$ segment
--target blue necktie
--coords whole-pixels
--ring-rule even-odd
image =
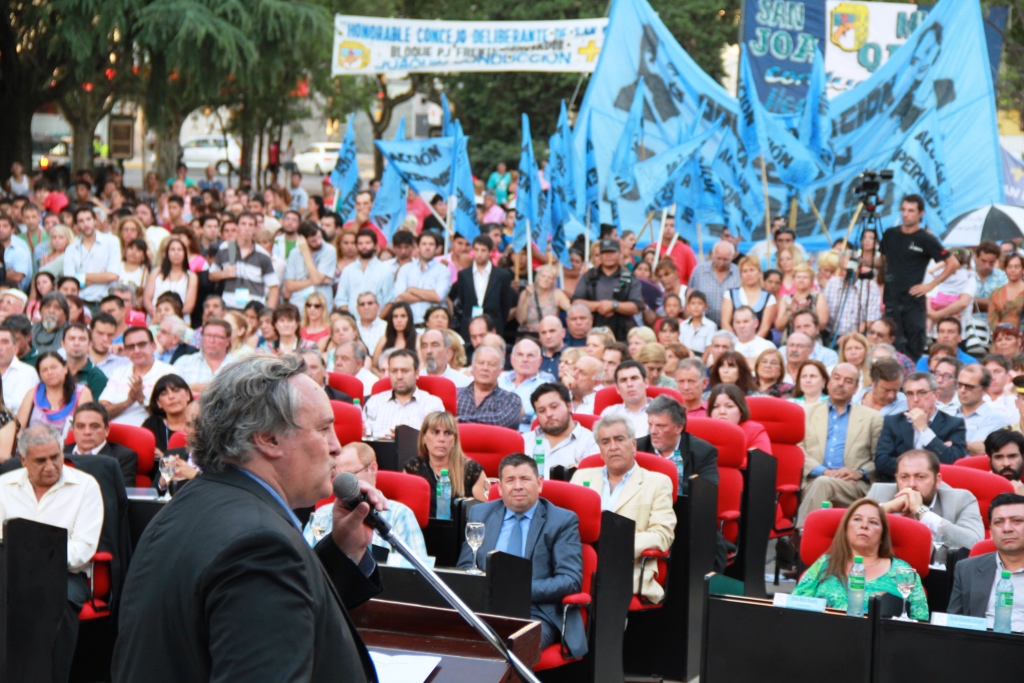
[[[507,552],[516,556],[523,557],[523,541],[521,523],[525,515],[521,513],[514,514],[514,521],[508,543]]]

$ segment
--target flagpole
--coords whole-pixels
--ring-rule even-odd
[[[445,240],[445,249],[444,253],[446,254],[450,253],[450,249],[452,236],[453,208],[452,208],[454,196],[450,196],[446,203],[448,216],[447,216]]]
[[[588,202],[586,213],[585,251],[584,252],[584,270],[588,268],[590,260],[591,228],[591,208]]]
[[[527,248],[527,264],[526,262],[528,285],[533,285],[532,253],[532,232],[530,220],[526,218]]]
[[[790,229],[795,231],[796,222],[798,205],[798,200],[796,195],[794,194],[791,198],[789,216],[789,225]]]
[[[698,260],[703,263],[703,252],[702,229],[700,224],[698,221],[697,226],[697,231],[698,253]]]
[[[859,216],[864,207],[864,203],[860,202],[850,223],[848,229],[844,238],[842,246],[838,253],[842,254],[846,250],[852,230],[859,218]]]
[[[666,205],[662,210],[659,227],[660,232],[657,237],[656,254],[657,258],[656,261],[661,259],[662,255],[662,249],[664,237],[664,225],[668,212],[668,208]],[[652,237],[654,237],[653,230],[653,225],[652,228]]]
[[[819,211],[814,202],[812,197],[808,194],[807,198],[813,213],[818,221],[831,247],[832,241],[827,226],[820,215]]]
[[[771,246],[770,215],[770,205],[767,176],[766,173],[766,164],[763,152],[760,156],[761,162],[761,170],[763,185],[763,189],[765,200],[765,234],[767,254],[767,262],[770,267],[771,261]]]

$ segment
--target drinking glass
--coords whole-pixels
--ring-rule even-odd
[[[912,568],[908,567],[898,568],[895,576],[897,587],[903,599],[903,608],[902,615],[896,619],[903,621],[913,621],[908,614],[908,598],[916,585],[917,579],[916,571]]]
[[[170,484],[176,471],[176,458],[173,456],[166,456],[159,459],[159,468],[161,479],[165,489],[164,493],[159,499],[165,501],[170,500],[170,492],[169,490]]]
[[[467,574],[480,575],[486,574],[477,567],[477,551],[482,545],[485,534],[485,527],[483,523],[479,522],[467,522],[465,534],[467,543],[473,549],[473,567],[467,570]]]
[[[314,513],[310,519],[311,530],[314,537],[314,542],[319,542],[324,536],[330,522],[330,517],[321,516]]]

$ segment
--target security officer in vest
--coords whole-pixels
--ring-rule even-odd
[[[599,259],[600,267],[591,269],[579,279],[572,301],[585,304],[593,314],[595,327],[606,326],[612,331],[617,340],[624,341],[628,331],[636,325],[634,317],[640,312],[642,304],[640,282],[626,269],[620,266],[620,242],[612,238],[605,238],[599,241]]]

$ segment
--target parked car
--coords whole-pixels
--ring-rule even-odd
[[[204,169],[211,164],[215,166],[218,175],[226,175],[230,172],[236,171],[241,165],[241,149],[237,142],[229,136],[226,142],[223,135],[190,136],[181,143],[182,162],[190,169]]]
[[[297,169],[304,174],[323,175],[330,172],[335,165],[341,144],[337,142],[317,142],[309,145],[294,157],[294,162]]]
[[[32,139],[32,173],[40,173],[48,180],[60,188],[67,188],[72,183],[72,143],[70,137],[42,137]],[[106,173],[114,166],[114,162],[107,158],[94,157],[94,174],[98,182],[106,177]]]

